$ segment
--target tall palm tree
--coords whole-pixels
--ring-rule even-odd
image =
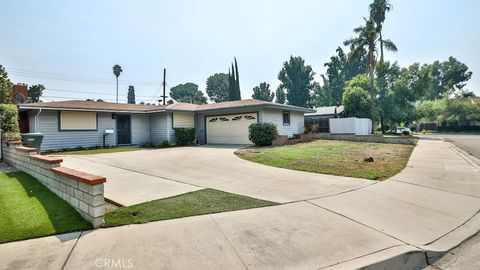
[[[116,103],[118,103],[118,78],[123,71],[121,66],[117,64],[113,66],[113,72],[116,77]]]
[[[373,134],[375,130],[375,114],[376,110],[375,106],[376,94],[374,86],[375,66],[376,62],[377,48],[379,40],[379,34],[372,19],[368,19],[364,18],[366,25],[355,28],[353,32],[357,34],[357,37],[344,41],[344,46],[350,46],[351,51],[353,56],[360,55],[361,51],[365,49],[367,52],[367,73],[370,79],[371,110],[372,132]],[[387,50],[397,51],[395,44],[389,40],[383,40],[383,44]]]
[[[382,30],[384,22],[385,22],[386,13],[390,11],[392,7],[388,0],[374,0],[374,2],[370,4],[369,8],[370,12],[370,17],[375,23],[377,32],[379,33],[380,49],[380,65],[383,65],[384,61],[384,57],[383,46],[384,48]]]

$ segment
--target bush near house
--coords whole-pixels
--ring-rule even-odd
[[[195,128],[174,128],[175,131],[176,145],[182,146],[186,145],[190,145],[194,141],[195,135]]]
[[[10,104],[0,104],[0,126],[3,132],[4,137],[7,141],[16,140],[20,140],[20,135],[18,123],[18,110],[16,105]]]
[[[254,123],[249,126],[249,138],[255,145],[260,146],[267,146],[272,145],[272,142],[277,138],[278,134],[277,128],[275,124],[269,123]]]

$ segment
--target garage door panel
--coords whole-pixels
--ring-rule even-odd
[[[224,115],[206,118],[207,128],[207,143],[212,144],[251,144],[251,142],[248,138],[248,127],[253,123],[257,122],[257,113],[245,113],[247,114]]]

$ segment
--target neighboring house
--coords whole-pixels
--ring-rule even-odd
[[[310,128],[313,123],[319,124],[317,132],[329,132],[329,118],[344,118],[344,106],[328,106],[326,107],[320,107],[315,109],[314,108],[315,112],[309,113],[305,113],[305,124]]]
[[[42,146],[42,151],[79,147],[89,147],[103,144],[104,136],[106,145],[131,145],[147,143],[161,143],[165,141],[173,143],[175,139],[174,128],[179,127],[194,127],[198,138],[201,144],[251,144],[248,138],[248,127],[251,123],[264,122],[276,124],[280,135],[286,135],[290,137],[304,132],[304,112],[315,112],[310,109],[250,99],[228,102],[199,105],[183,103],[159,106],[88,101],[64,101],[23,104],[19,105],[19,111],[28,113],[29,133],[38,132],[44,135]]]

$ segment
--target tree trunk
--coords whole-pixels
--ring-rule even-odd
[[[116,103],[118,103],[118,75],[116,78]]]
[[[384,123],[384,119],[382,115],[380,118],[381,130],[382,134],[386,133],[385,132]]]
[[[379,33],[380,47],[381,56],[380,60],[380,64],[383,68],[384,61],[384,57],[383,42],[383,38],[381,30]]]
[[[374,85],[374,58],[374,53],[373,46],[370,46],[369,51],[369,62],[370,62],[369,66],[370,84],[371,104],[371,112],[372,130],[372,134],[376,133],[375,132],[375,98],[376,100]]]

